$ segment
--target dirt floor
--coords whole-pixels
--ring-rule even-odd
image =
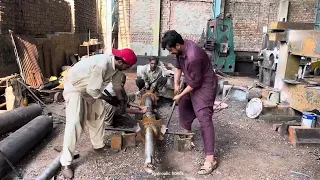
[[[204,176],[197,176],[197,170],[203,162],[204,155],[199,123],[195,120],[193,126],[193,130],[196,134],[194,143],[195,147],[192,151],[181,153],[173,150],[173,136],[167,136],[163,142],[157,143],[156,150],[157,172],[151,175],[143,171],[144,155],[144,148],[142,144],[138,144],[136,148],[129,148],[119,152],[115,152],[110,149],[104,153],[100,154],[93,150],[88,137],[88,133],[84,133],[77,146],[77,150],[80,155],[79,159],[75,160],[75,179],[114,179],[118,180],[123,179],[182,179],[190,180],[195,179],[226,179],[230,180],[287,179],[320,179],[320,153],[318,148],[305,147],[296,149],[276,132],[272,130],[272,124],[259,120],[253,120],[246,117],[245,112],[246,102],[227,101],[228,108],[215,114],[213,118],[216,134],[216,149],[220,166],[210,175]],[[39,146],[17,165],[18,169],[24,173],[24,179],[35,179],[49,164],[54,159],[60,154],[53,148],[62,145],[64,125],[55,125],[54,132]],[[233,78],[228,81],[238,85],[253,85],[253,80],[249,78]],[[127,80],[126,88],[131,92],[136,92],[134,79],[134,75],[130,74]],[[178,123],[176,110],[170,125],[170,131],[182,131]],[[163,105],[158,111],[164,120],[169,113],[170,103]],[[131,128],[137,123],[127,119],[122,119],[122,122],[118,122],[121,127]],[[64,113],[64,104],[56,104],[51,107],[54,107],[62,116]],[[17,179],[12,172],[5,179]],[[63,179],[60,172],[55,179]],[[108,138],[113,132],[108,132],[106,139],[109,142]],[[221,99],[221,95],[217,99]]]

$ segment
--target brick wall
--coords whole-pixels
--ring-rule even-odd
[[[140,55],[144,55],[146,52],[149,56],[150,55],[152,51],[153,36],[154,20],[154,1],[150,0],[135,0],[134,3],[130,4],[130,46]]]
[[[0,8],[1,24],[1,32],[7,34],[9,29],[13,30],[15,33],[35,35],[36,34],[45,34],[57,32],[69,32],[71,28],[71,9],[69,3],[65,1],[51,0],[3,0],[0,2],[1,10]]]
[[[97,7],[96,0],[74,0],[75,12],[75,32],[78,33],[87,33],[90,28],[90,33],[97,33]]]
[[[43,38],[40,39],[36,38],[37,45],[39,53],[49,53],[41,51],[49,51],[53,54],[48,61],[54,62],[54,64],[48,75],[59,75],[62,65],[66,65],[67,60],[70,55],[77,53],[81,56],[86,52],[85,49],[78,47],[82,42],[88,39],[88,28],[91,32],[91,37],[98,37],[97,26],[97,13],[96,0],[0,0],[0,73],[0,77],[6,76],[19,71],[16,61],[11,40],[8,34],[8,29],[13,30],[15,34],[29,35],[31,38],[41,34]],[[72,25],[72,12],[75,16],[74,22],[76,34],[70,34]],[[57,32],[68,32],[64,34],[53,34]]]
[[[233,18],[234,33],[235,49],[238,51],[259,51],[262,44],[263,26],[268,26],[270,22],[277,21],[278,10],[279,4],[279,0],[226,0],[225,5],[225,13],[231,13]],[[198,41],[206,24],[207,19],[211,17],[211,10],[212,0],[161,0],[161,21],[160,23],[161,37],[166,30],[175,29],[183,35],[183,37]],[[141,45],[140,48],[144,48],[145,43],[150,44],[149,40],[152,39],[152,29],[149,25],[152,23],[152,9],[154,0],[135,0],[135,5],[133,10],[131,6],[130,17],[130,32],[134,37],[131,38],[131,44],[136,43]],[[295,22],[314,22],[315,12],[315,8],[317,0],[290,0],[291,3],[289,9],[288,21]],[[161,55],[167,55],[167,52],[161,50]]]

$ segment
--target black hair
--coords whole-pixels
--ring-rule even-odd
[[[124,59],[120,57],[114,56],[116,61],[120,61],[125,64],[127,64],[124,60]]]
[[[160,64],[159,63],[159,58],[155,56],[151,56],[153,57],[149,58],[149,62],[152,62],[150,61],[155,60],[156,61],[156,65]]]
[[[184,43],[184,41],[181,35],[174,30],[170,30],[166,32],[163,37],[161,43],[162,48],[164,49],[168,46],[170,48],[176,47],[176,45],[177,43],[183,45]]]

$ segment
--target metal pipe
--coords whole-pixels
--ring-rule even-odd
[[[52,178],[54,176],[61,166],[60,159],[61,155],[60,155],[54,159],[54,160],[46,169],[41,175],[36,178],[36,180],[48,180]],[[79,154],[75,154],[77,155],[74,155],[74,159],[77,159],[79,156]]]
[[[154,150],[154,134],[152,128],[148,127],[146,130],[145,139],[145,165],[152,164],[153,164]]]
[[[58,170],[59,169],[61,165],[60,160],[61,155],[60,155],[54,159],[54,160],[47,168],[40,176],[35,179],[37,180],[47,180],[52,178]]]
[[[152,109],[152,100],[151,96],[146,96],[145,101],[145,105],[147,108]],[[153,115],[152,111],[148,111],[144,114],[148,117],[151,117]]]
[[[36,104],[32,104],[26,107],[20,107],[4,113],[0,114],[0,135],[2,135],[16,130],[23,126],[29,122],[33,119],[42,114],[42,109],[40,105]]]
[[[14,165],[17,163],[27,154],[39,143],[52,131],[53,127],[53,121],[51,117],[45,116],[39,116],[34,119],[22,127],[0,142],[0,149],[6,158]],[[0,177],[2,177],[10,170],[10,166],[7,163],[4,158],[0,157]]]

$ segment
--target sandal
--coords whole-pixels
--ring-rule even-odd
[[[202,166],[198,172],[199,175],[207,175],[211,173],[212,173],[213,170],[217,168],[217,160],[213,161],[215,162],[204,162],[204,165]]]

